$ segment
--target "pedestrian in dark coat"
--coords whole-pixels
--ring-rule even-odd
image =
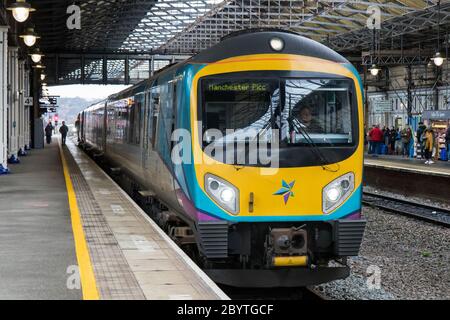
[[[63,120],[62,125],[59,130],[60,134],[61,132],[62,141],[62,145],[65,145],[66,144],[66,140],[67,134],[69,130],[67,126],[65,124],[65,120],[64,122]]]
[[[49,144],[51,143],[51,139],[53,132],[54,127],[53,126],[51,122],[49,121],[46,127],[45,128],[45,133],[47,144]]]
[[[397,136],[397,132],[395,128],[396,127],[392,127],[390,131],[389,140],[390,150],[390,154],[395,154],[395,144]]]

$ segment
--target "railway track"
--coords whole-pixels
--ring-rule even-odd
[[[409,201],[369,192],[363,192],[363,204],[375,207],[387,211],[411,217],[447,227],[450,227],[450,210]]]
[[[316,289],[312,287],[277,288],[239,288],[222,285],[219,284],[219,287],[233,300],[300,300],[313,301],[330,300],[323,293]]]

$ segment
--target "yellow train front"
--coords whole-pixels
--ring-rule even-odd
[[[192,167],[183,165],[190,197],[184,208],[192,207],[197,218],[195,230],[208,274],[218,282],[240,286],[293,286],[317,284],[348,276],[346,257],[357,256],[366,224],[361,215],[363,152],[363,95],[359,76],[351,64],[339,54],[316,42],[291,33],[266,31],[240,34],[226,39],[208,51],[193,58],[191,64],[201,64],[192,75],[189,116],[192,148]]]

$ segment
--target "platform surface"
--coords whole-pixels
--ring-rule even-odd
[[[67,284],[77,263],[65,182],[57,143],[53,138],[53,143],[42,149],[30,151],[28,156],[20,158],[21,163],[9,166],[11,174],[0,176],[0,299],[82,299],[81,290]]]
[[[0,177],[0,299],[81,299],[89,297],[93,299],[229,299],[211,279],[137,206],[133,200],[84,153],[68,139],[68,146],[60,147],[55,136],[52,143],[43,149],[30,151],[28,157],[21,157],[21,163],[10,167],[12,173]],[[86,294],[87,287],[94,288],[90,293]],[[65,182],[70,181],[70,186]]]
[[[432,160],[435,162],[430,165],[426,165],[424,159],[404,158],[397,156],[379,155],[376,157],[369,155],[365,155],[364,165],[374,167],[380,167],[388,169],[404,171],[415,172],[426,174],[444,176],[448,176],[450,179],[450,162],[448,161]]]
[[[228,298],[206,274],[148,217],[113,180],[106,175],[84,152],[68,139],[68,145],[63,149],[76,195],[88,247],[99,293],[100,299],[224,299]]]

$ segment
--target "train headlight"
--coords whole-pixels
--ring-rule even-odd
[[[239,192],[237,188],[230,183],[221,178],[218,177],[211,174],[205,174],[205,189],[208,194],[223,208],[233,214],[237,214],[239,211]]]
[[[323,201],[323,213],[328,214],[344,202],[348,197],[354,189],[354,174],[351,172],[341,176],[330,183],[323,189],[323,193],[322,197]]]
[[[284,42],[281,38],[275,37],[270,40],[270,45],[273,50],[278,52],[283,50],[284,48]]]
[[[333,203],[334,202],[335,202],[340,198],[341,194],[341,189],[338,187],[331,187],[331,188],[327,190],[326,195],[327,200]]]

